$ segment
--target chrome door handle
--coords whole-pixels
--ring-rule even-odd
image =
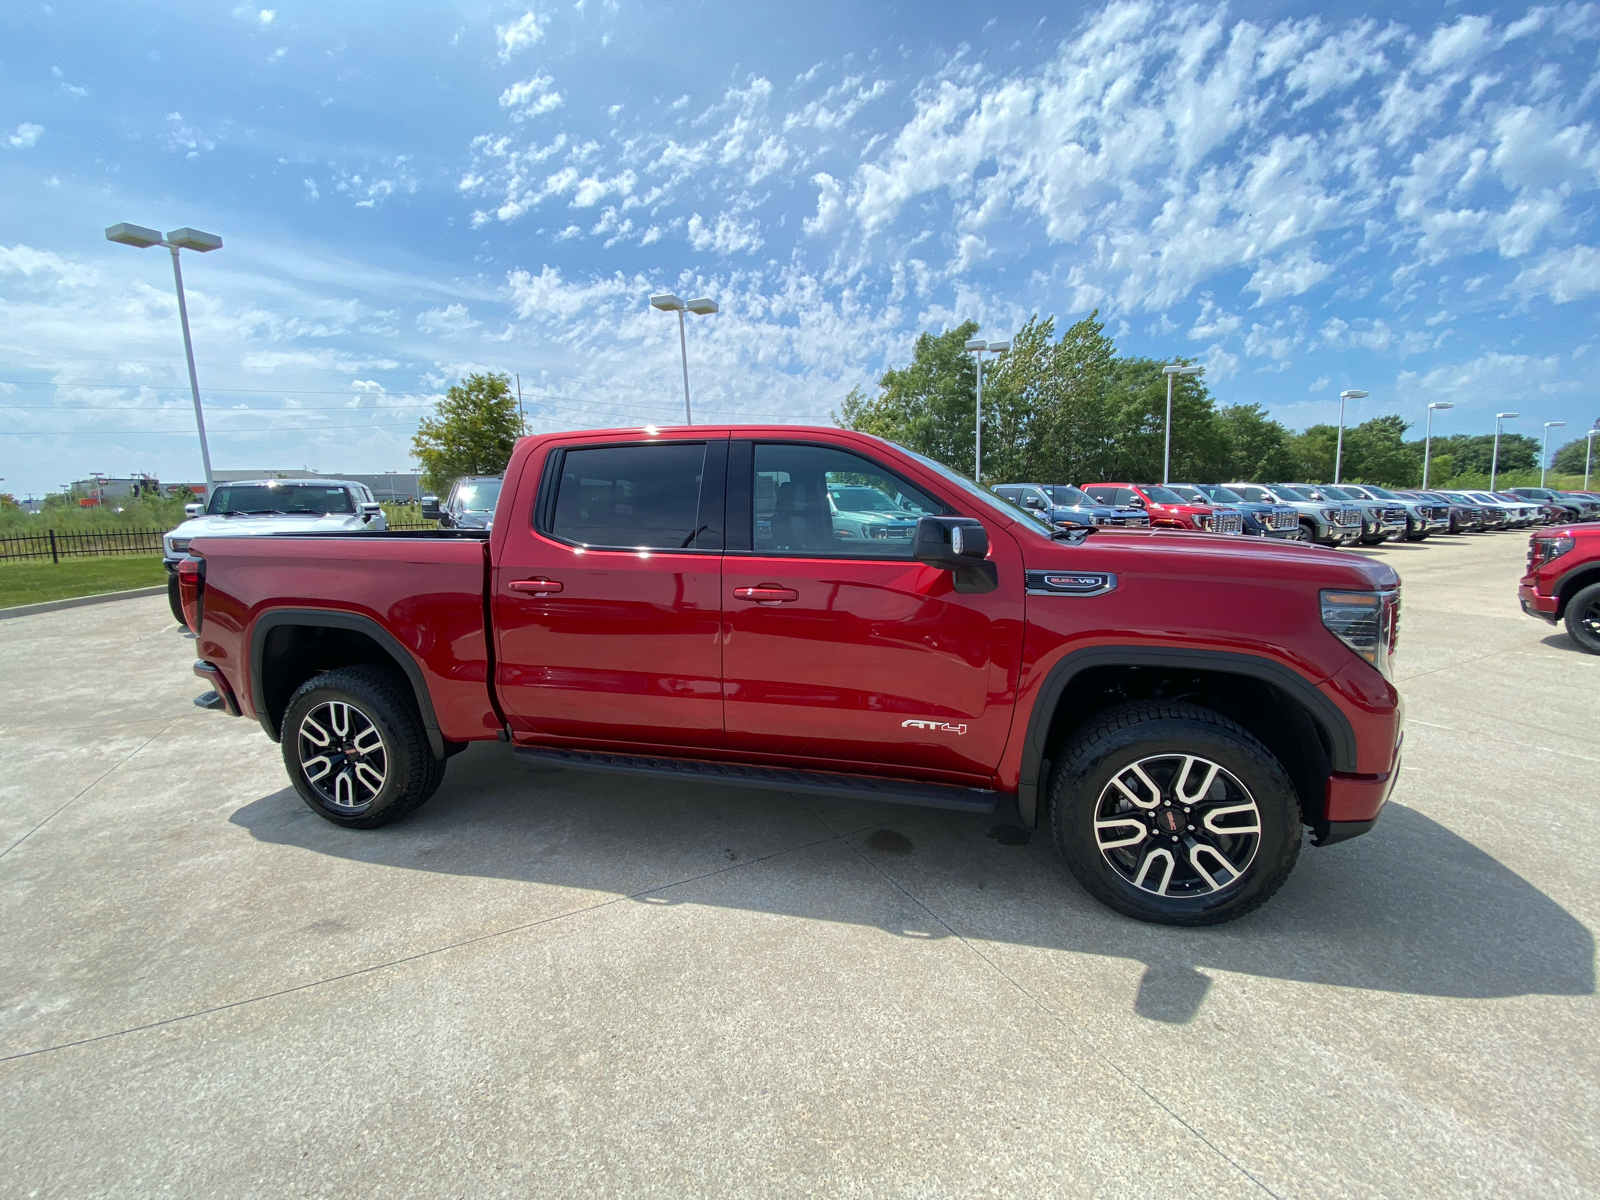
[[[767,605],[771,605],[798,600],[798,593],[795,589],[781,587],[774,585],[760,585],[748,587],[735,587],[734,592],[735,598]]]
[[[515,592],[538,594],[557,593],[563,591],[563,584],[557,581],[539,578],[534,579],[512,581],[507,584],[508,589]]]

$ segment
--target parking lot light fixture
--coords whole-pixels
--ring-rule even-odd
[[[1421,487],[1425,491],[1428,486],[1431,449],[1431,425],[1434,411],[1453,409],[1453,402],[1435,402],[1428,405],[1427,428],[1425,439],[1425,447],[1424,464]]]
[[[1336,453],[1336,463],[1333,483],[1337,485],[1340,481],[1342,468],[1342,445],[1345,426],[1345,408],[1347,400],[1364,398],[1368,396],[1368,391],[1356,389],[1347,389],[1340,393],[1341,408]]]
[[[990,341],[980,338],[965,341],[964,350],[975,353],[977,365],[975,416],[975,458],[974,481],[981,483],[981,445],[983,352],[997,353],[1009,350],[1011,346],[1010,339]]]
[[[1496,425],[1491,464],[1491,475],[1490,492],[1494,492],[1497,475],[1498,447],[1501,434],[1501,422],[1505,419],[1515,419],[1520,417],[1520,413],[1514,412],[1496,413]]]
[[[1549,458],[1548,449],[1549,429],[1556,427],[1562,427],[1566,426],[1566,421],[1551,421],[1544,423],[1544,439],[1543,452],[1541,458],[1541,476],[1540,487],[1544,488]]]
[[[162,244],[170,250],[188,370],[200,444],[208,500],[213,489],[213,476],[195,365],[179,256],[182,248],[202,254],[221,248],[223,243],[220,236],[188,227],[172,230],[164,236],[156,230],[123,222],[106,228],[105,237],[112,242],[142,249]]]
[[[692,414],[687,365],[686,328],[685,311],[701,315],[711,315],[720,311],[719,303],[708,297],[697,297],[686,302],[671,292],[650,295],[649,301],[652,307],[662,311],[677,313],[680,327],[680,344],[685,400],[686,424],[692,424]]]
[[[1163,366],[1163,373],[1166,377],[1167,389],[1163,470],[1163,486],[1170,482],[1170,459],[1172,434],[1173,380],[1179,376],[1198,376],[1203,374],[1205,367],[1196,365],[1190,366],[1175,363]]]

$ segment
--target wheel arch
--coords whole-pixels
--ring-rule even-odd
[[[448,754],[421,667],[407,649],[374,619],[355,613],[316,609],[271,609],[255,618],[250,640],[250,686],[253,708],[262,727],[274,742],[280,739],[282,719],[290,697],[301,684],[324,671],[359,664],[392,665],[400,670],[411,687],[433,755],[442,761]]]
[[[1594,562],[1577,567],[1561,578],[1554,589],[1559,602],[1555,616],[1558,620],[1564,617],[1567,604],[1578,592],[1591,585],[1600,582],[1600,562]]]
[[[1317,830],[1326,825],[1326,786],[1330,772],[1355,772],[1358,742],[1348,719],[1316,685],[1287,666],[1260,656],[1236,652],[1176,648],[1104,646],[1071,652],[1050,669],[1028,718],[1016,801],[1024,826],[1038,828],[1040,795],[1046,785],[1052,756],[1076,728],[1110,705],[1140,698],[1190,698],[1236,721],[1265,744],[1277,756],[1293,779],[1307,823]]]

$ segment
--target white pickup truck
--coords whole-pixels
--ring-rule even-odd
[[[186,505],[187,520],[163,536],[163,558],[167,574],[169,603],[176,620],[185,623],[178,592],[177,565],[186,555],[193,540],[201,536],[255,536],[282,533],[352,532],[359,531],[380,532],[387,529],[386,516],[368,487],[356,482],[324,479],[304,480],[267,479],[216,484],[207,503]]]

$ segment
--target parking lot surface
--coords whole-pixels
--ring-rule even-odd
[[[411,819],[376,832],[341,831],[305,809],[258,725],[193,709],[192,643],[176,632],[161,597],[0,622],[0,1097],[0,1195],[797,1196],[1593,1196],[1600,1188],[1600,1025],[1592,929],[1600,912],[1600,661],[1516,607],[1526,534],[1498,534],[1378,548],[1406,585],[1398,666],[1409,718],[1402,780],[1373,834],[1322,851],[1308,846],[1284,891],[1257,914],[1217,929],[1144,926],[1100,908],[1067,875],[1046,835],[1027,840],[988,817],[514,766],[503,745],[478,745],[453,761],[441,792]]]

